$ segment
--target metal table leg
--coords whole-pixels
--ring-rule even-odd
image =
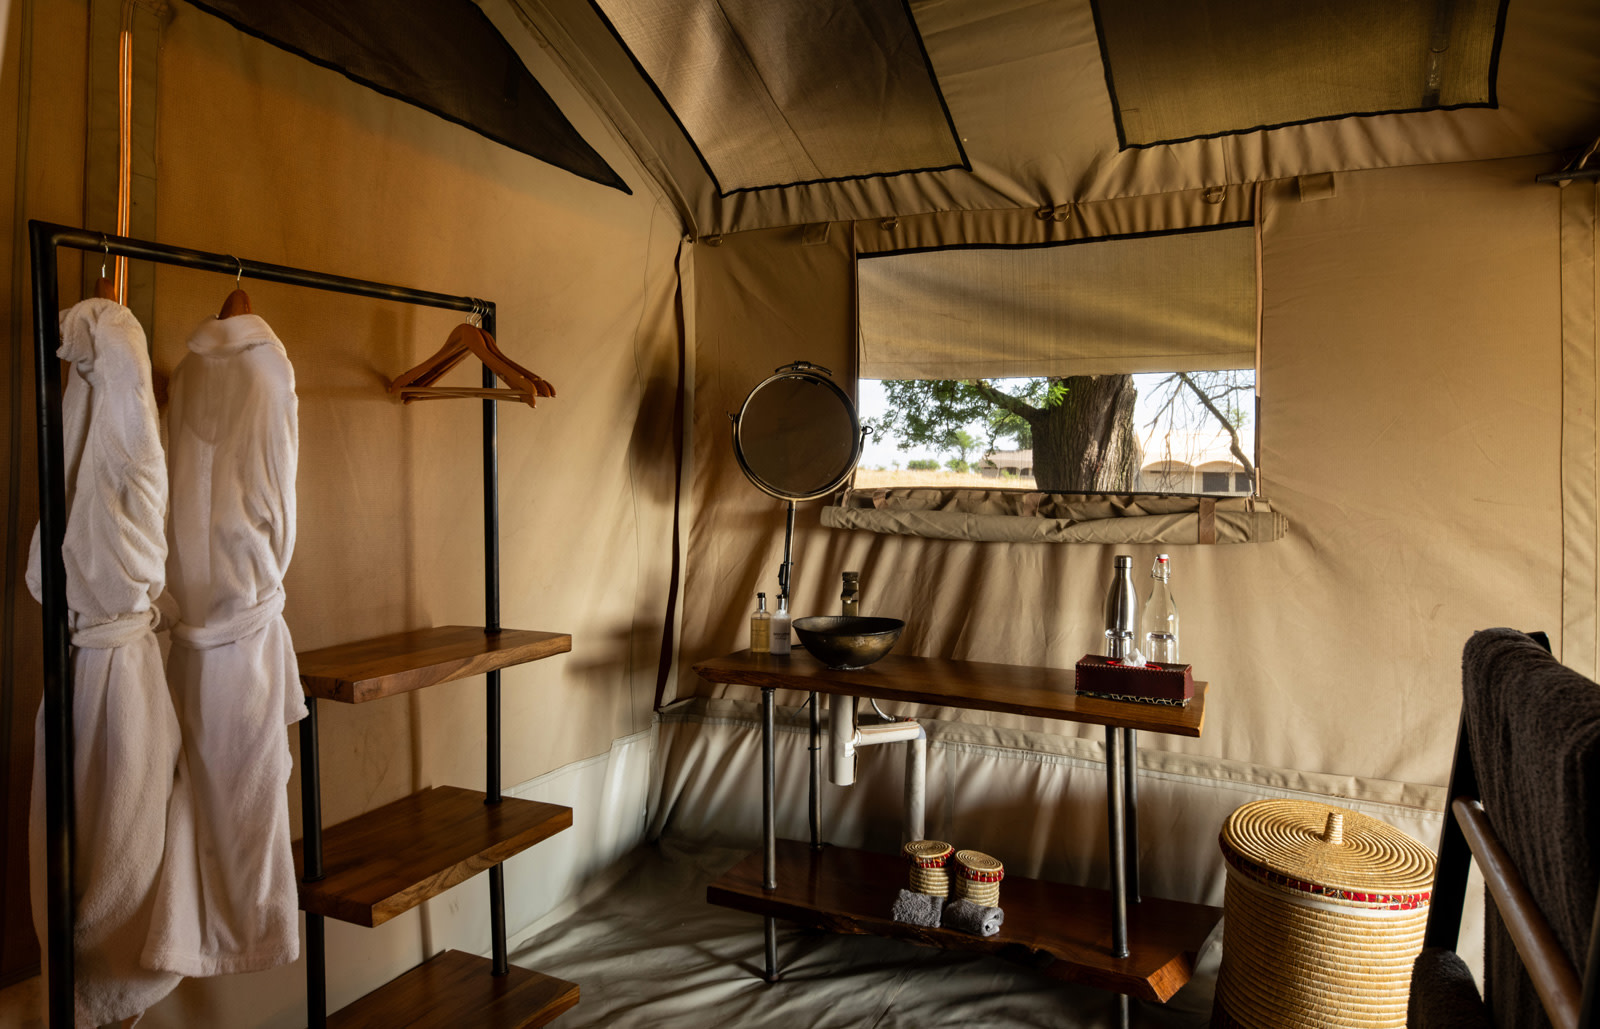
[[[1122,959],[1129,955],[1127,940],[1127,886],[1126,809],[1125,791],[1127,770],[1123,758],[1124,730],[1118,727],[1106,726],[1106,755],[1108,818],[1111,881],[1112,925],[1112,955]]]
[[[775,777],[775,765],[774,688],[764,687],[762,691],[762,759],[763,793],[764,889],[771,890],[776,888]],[[769,983],[778,979],[776,944],[776,919],[768,915],[765,919],[765,978]]]
[[[1140,889],[1137,802],[1138,783],[1137,770],[1137,731],[1127,727],[1124,731],[1124,748],[1125,812],[1126,868],[1127,884],[1126,895],[1129,903],[1136,904],[1140,902]]]
[[[809,711],[810,718],[809,765],[809,800],[811,845],[814,850],[822,847],[821,828],[821,765],[820,761],[822,728],[818,693],[813,692],[810,696]]]
[[[306,697],[307,715],[299,722],[303,843],[303,882],[315,882],[324,879],[320,793],[320,773],[317,699]],[[308,1022],[310,1029],[325,1029],[327,1017],[325,926],[323,916],[308,912],[305,917],[306,931],[306,967]]]

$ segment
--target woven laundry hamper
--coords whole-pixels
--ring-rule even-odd
[[[1434,855],[1400,830],[1365,815],[1310,800],[1262,800],[1242,805],[1224,823],[1219,842],[1227,865],[1223,953],[1212,1017],[1212,1029],[1405,1029],[1411,964],[1421,949],[1434,871]]]

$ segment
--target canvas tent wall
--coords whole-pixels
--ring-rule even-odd
[[[662,727],[652,828],[694,838],[753,840],[758,824],[748,692],[708,690],[688,670],[695,660],[744,646],[743,616],[778,564],[783,511],[737,475],[725,417],[776,364],[803,357],[847,374],[854,364],[854,261],[859,253],[941,243],[1034,241],[1260,215],[1264,492],[1292,525],[1287,539],[1262,545],[1173,547],[1187,656],[1215,686],[1205,736],[1182,745],[1147,737],[1147,811],[1173,831],[1146,834],[1149,890],[1217,902],[1216,823],[1234,801],[1274,790],[1343,797],[1426,835],[1449,767],[1460,643],[1472,629],[1500,623],[1551,630],[1565,661],[1592,674],[1596,665],[1596,188],[1534,183],[1600,130],[1600,10],[1581,0],[1513,0],[1506,6],[1495,107],[1396,113],[1121,150],[1090,2],[908,5],[970,167],[723,194],[673,115],[587,2],[486,2],[481,6],[581,133],[634,190],[631,196],[562,173],[271,47],[182,2],[162,7],[154,194],[157,233],[174,242],[496,298],[504,346],[559,387],[558,401],[502,422],[505,624],[572,631],[574,653],[507,677],[506,779],[548,800],[578,794],[582,843],[533,874],[511,871],[514,928],[533,919],[580,869],[644,835],[642,765],[665,647],[664,700],[718,692],[670,710]],[[476,541],[456,498],[476,495],[473,405],[393,406],[380,380],[430,352],[448,326],[378,305],[260,287],[252,296],[290,346],[302,393],[301,533],[286,616],[302,648],[474,615]],[[833,610],[838,570],[862,570],[868,610],[906,616],[915,653],[1066,665],[1093,646],[1111,550],[1098,546],[957,543],[824,530],[808,506],[797,543],[796,610]],[[934,814],[1026,872],[1095,881],[1098,741],[1069,726],[936,710]],[[98,0],[13,1],[6,10],[0,134],[17,142],[7,217],[13,240],[26,217],[83,221],[89,115],[85,43]],[[323,729],[330,822],[428,785],[479,776],[477,695],[463,685],[379,709],[327,713]],[[331,952],[335,1007],[446,945],[479,946],[481,907],[442,901]],[[150,1023],[288,1026],[303,1018],[297,970],[186,986]],[[9,574],[10,811],[26,792],[36,608]],[[32,520],[30,374],[11,357],[7,375],[9,561],[17,568]],[[153,277],[155,364],[170,371],[190,325],[216,306],[228,282],[162,270]],[[863,784],[828,796],[835,839],[891,846],[897,775],[866,767]],[[7,253],[11,334],[27,325],[25,270]],[[788,736],[780,775],[797,790],[803,753]]]
[[[521,928],[558,899],[576,874],[630,847],[642,834],[651,717],[672,564],[678,220],[647,187],[628,195],[560,171],[274,48],[187,4],[164,5],[157,91],[143,96],[159,125],[154,234],[164,240],[263,260],[491,297],[498,302],[502,347],[557,385],[559,399],[500,414],[503,624],[571,632],[573,654],[505,673],[504,780],[510,792],[569,804],[589,816],[540,855],[539,869],[508,872],[509,921]],[[467,401],[400,405],[385,395],[384,380],[435,351],[455,322],[452,315],[246,282],[255,306],[285,341],[298,375],[302,442],[298,549],[287,581],[290,627],[300,648],[482,617],[478,405]],[[94,4],[38,2],[6,5],[4,137],[18,146],[6,231],[25,238],[24,218],[84,221],[87,41]],[[389,704],[323,711],[324,818],[332,823],[434,784],[482,782],[482,689],[469,681]],[[19,465],[9,483],[10,690],[8,814],[26,810],[38,676],[38,610],[19,575],[34,517],[32,377],[26,350],[7,347],[7,455]],[[375,931],[330,926],[330,1003],[337,1008],[448,944],[476,951],[489,936],[482,883],[469,884],[461,902],[412,912]],[[245,979],[192,980],[147,1020],[154,1025],[305,1025],[303,969],[296,965]],[[194,325],[217,309],[233,280],[163,267],[155,274],[154,365],[170,374]],[[610,133],[525,36],[518,50],[591,142],[636,185],[647,182]],[[25,247],[6,250],[8,326],[25,341],[30,318]],[[21,863],[8,866],[6,914],[32,935]],[[75,271],[67,267],[65,304],[78,299]],[[20,859],[20,822],[6,836]]]

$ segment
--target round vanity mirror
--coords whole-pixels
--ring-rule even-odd
[[[734,450],[742,470],[756,486],[776,498],[792,501],[817,499],[839,488],[849,477],[862,453],[863,435],[854,404],[824,369],[804,361],[784,366],[751,390],[733,424]]]

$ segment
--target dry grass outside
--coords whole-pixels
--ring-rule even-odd
[[[862,468],[856,474],[855,487],[859,489],[882,488],[919,488],[984,490],[1003,489],[1017,489],[1032,490],[1037,488],[1033,476],[986,476],[971,472],[960,473],[943,470],[934,471],[878,470]]]

